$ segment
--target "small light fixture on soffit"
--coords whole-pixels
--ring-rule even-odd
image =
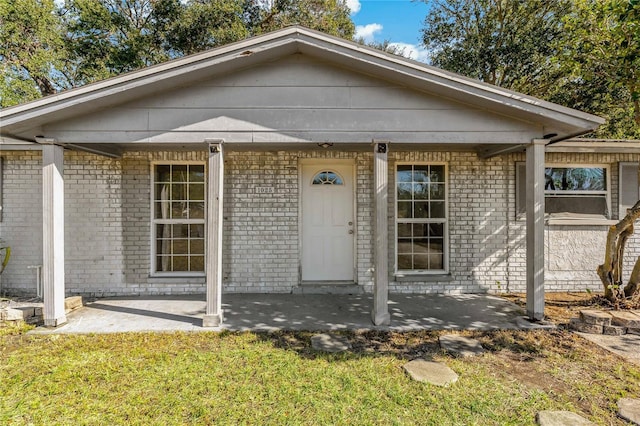
[[[329,148],[333,146],[333,143],[325,142],[321,143],[318,143],[317,145],[322,148],[326,148],[325,149]]]

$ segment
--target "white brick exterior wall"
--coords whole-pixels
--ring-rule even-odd
[[[449,293],[525,291],[525,222],[515,218],[515,162],[524,160],[524,154],[514,154],[481,161],[474,152],[395,152],[390,144],[389,177],[390,291],[409,293]],[[150,190],[151,162],[196,161],[206,163],[206,152],[131,152],[116,160],[78,152],[65,151],[65,244],[67,293],[95,296],[150,294],[184,294],[205,293],[204,278],[157,278],[150,275]],[[316,151],[245,152],[228,149],[225,154],[225,184],[223,278],[224,292],[291,292],[299,283],[300,270],[299,215],[299,160],[307,158],[352,159],[356,168],[356,281],[368,292],[372,291],[373,261],[372,230],[372,187],[373,169],[371,152],[339,152],[333,149]],[[407,279],[395,278],[395,166],[397,162],[443,162],[448,165],[449,251],[449,276]],[[0,225],[0,236],[11,245],[13,252],[8,268],[0,277],[3,291],[13,294],[35,294],[35,271],[27,267],[42,264],[42,195],[41,154],[36,151],[3,152],[3,219]],[[550,225],[545,228],[546,262],[546,286],[549,291],[601,289],[594,271],[602,256],[607,226],[570,226]],[[617,216],[618,161],[640,161],[640,156],[629,154],[610,155],[549,153],[546,162],[610,164],[612,208]],[[634,237],[627,253],[627,273],[640,252],[640,237]],[[256,186],[274,187],[274,193],[255,194]]]

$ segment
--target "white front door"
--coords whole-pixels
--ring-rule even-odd
[[[354,235],[353,198],[354,193],[353,178],[353,162],[328,160],[323,162],[303,163],[301,183],[302,195],[302,281],[354,281]]]

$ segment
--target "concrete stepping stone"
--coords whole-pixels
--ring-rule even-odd
[[[326,334],[318,334],[311,337],[312,348],[315,350],[332,353],[335,353],[350,350],[352,347],[350,343],[347,338],[338,335],[330,334],[324,333]]]
[[[480,343],[476,340],[462,336],[456,335],[444,335],[439,337],[439,344],[442,349],[454,355],[462,357],[477,356],[485,353],[485,350]]]
[[[594,425],[596,424],[575,413],[567,411],[539,411],[536,416],[536,421],[538,425],[543,426],[585,426]]]
[[[435,362],[430,362],[423,359],[417,359],[409,362],[403,366],[405,370],[413,380],[428,383],[439,386],[446,386],[457,381],[459,376],[454,371],[444,364]]]
[[[623,398],[618,401],[618,416],[625,420],[630,422],[636,425],[640,425],[640,399],[628,398]]]

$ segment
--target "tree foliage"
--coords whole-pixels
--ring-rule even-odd
[[[640,68],[640,0],[535,0],[521,1],[499,0],[422,0],[430,5],[430,12],[426,19],[422,33],[425,46],[433,53],[431,59],[434,65],[490,83],[525,93],[567,106],[606,117],[609,122],[596,132],[598,137],[629,138],[640,138],[639,72]]]
[[[62,36],[62,27],[56,14],[54,0],[0,0],[0,108],[54,93],[59,88],[55,71],[60,67],[64,52]]]
[[[299,24],[350,40],[353,36],[355,28],[349,16],[350,11],[343,0],[81,0],[68,0],[57,8],[53,0],[0,0],[0,65],[3,77],[0,87],[0,108],[54,93],[58,90],[78,86],[172,59],[236,41],[286,26]]]

